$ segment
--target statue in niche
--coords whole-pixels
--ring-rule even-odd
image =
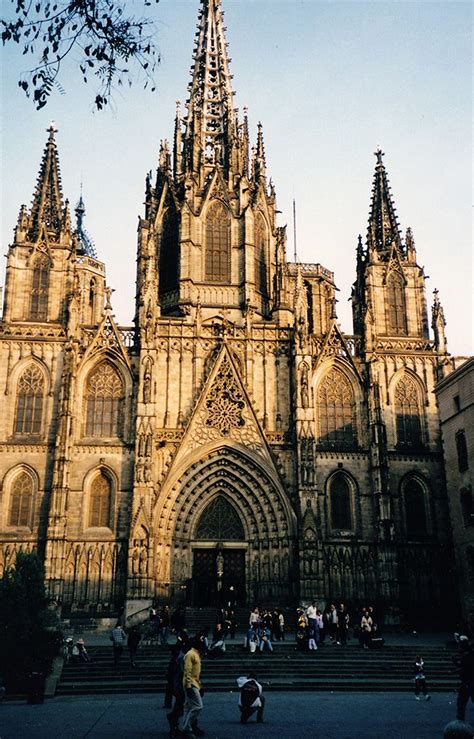
[[[301,375],[301,404],[304,409],[308,408],[309,404],[309,395],[308,372],[308,368],[306,364],[303,364]]]
[[[138,456],[144,456],[145,454],[145,438],[144,434],[140,434],[139,436],[138,445]]]
[[[151,470],[151,464],[150,460],[147,460],[144,465],[144,482],[147,483],[151,482],[152,475]]]
[[[147,363],[144,375],[143,386],[143,402],[146,404],[151,402],[152,382],[150,367],[148,363]]]
[[[136,576],[139,572],[139,553],[137,548],[135,548],[132,555],[132,574]]]
[[[268,554],[265,554],[262,559],[262,569],[263,579],[265,580],[269,580],[270,578],[269,562],[269,558]]]
[[[147,567],[148,561],[147,550],[146,546],[142,546],[141,549],[139,557],[139,572],[142,576],[143,575],[147,574]]]
[[[272,560],[273,571],[273,575],[274,579],[278,580],[280,577],[280,560],[278,554],[274,554]]]
[[[287,553],[285,553],[282,557],[282,575],[283,577],[287,577],[289,572],[289,557]]]
[[[144,466],[142,462],[137,462],[136,466],[135,477],[136,482],[139,483],[143,482],[143,468]]]
[[[145,448],[144,455],[148,457],[151,456],[152,450],[152,436],[151,434],[147,434],[145,438]]]

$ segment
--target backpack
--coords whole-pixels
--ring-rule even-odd
[[[241,689],[241,701],[242,707],[246,708],[250,708],[254,702],[259,696],[259,689],[255,681],[251,679],[244,683]]]

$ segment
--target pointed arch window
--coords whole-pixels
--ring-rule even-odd
[[[354,393],[350,382],[340,370],[333,368],[328,373],[320,385],[318,393],[319,437],[319,447],[329,449],[333,448],[344,449],[354,448],[357,442]]]
[[[30,475],[26,472],[22,470],[14,479],[11,486],[10,503],[8,521],[9,526],[24,527],[29,526],[30,522],[33,497],[33,481]]]
[[[231,220],[230,215],[225,207],[221,203],[216,203],[209,208],[206,220],[206,239],[205,262],[205,279],[208,282],[223,283],[230,283],[230,270]]]
[[[404,494],[406,525],[406,529],[408,538],[417,538],[426,536],[427,532],[427,518],[425,496],[425,492],[423,487],[417,479],[411,478],[404,483]]]
[[[387,278],[387,286],[386,290],[387,296],[387,331],[389,335],[407,335],[407,322],[405,292],[405,285],[402,275],[396,271],[392,271]]]
[[[160,255],[160,294],[173,290],[177,288],[179,272],[179,263],[178,259],[179,247],[179,225],[177,213],[173,208],[168,208],[165,213],[163,219]]]
[[[353,526],[352,515],[352,498],[351,487],[345,473],[336,473],[331,479],[329,489],[330,495],[331,529],[352,530]]]
[[[460,431],[456,433],[455,441],[456,439],[456,446],[458,466],[458,472],[464,472],[469,469],[468,453],[465,433],[464,431]]]
[[[91,372],[86,382],[86,435],[93,437],[117,437],[121,435],[122,425],[122,414],[124,395],[123,381],[119,372],[110,362],[104,361]]]
[[[50,275],[50,261],[46,254],[40,254],[35,257],[32,266],[33,270],[32,275],[30,302],[29,319],[35,321],[47,320],[48,311],[48,295]]]
[[[268,290],[267,285],[267,227],[264,218],[259,212],[256,217],[255,228],[255,261],[254,265],[256,290],[263,295],[267,295]]]
[[[401,448],[416,448],[422,446],[422,432],[419,399],[416,384],[410,377],[404,376],[397,384],[395,390],[395,408],[396,426],[397,446]]]
[[[14,425],[14,433],[17,435],[39,435],[41,432],[43,409],[44,395],[44,374],[36,364],[32,364],[27,367],[21,376],[18,383]]]
[[[202,540],[214,540],[223,541],[228,540],[241,541],[245,539],[245,535],[243,526],[239,516],[232,504],[228,502],[224,496],[220,495],[214,500],[209,503],[200,517],[196,531],[196,538]]]
[[[105,473],[101,472],[93,478],[91,485],[89,504],[89,518],[88,523],[89,527],[110,527],[111,496],[112,488],[110,479]]]

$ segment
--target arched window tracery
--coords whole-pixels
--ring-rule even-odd
[[[17,435],[39,435],[41,432],[43,409],[44,395],[44,375],[40,368],[35,364],[31,364],[25,370],[20,377],[17,388],[17,394],[14,425],[14,433]]]
[[[196,538],[202,540],[214,540],[221,541],[228,540],[241,541],[245,539],[245,535],[243,526],[239,516],[232,504],[228,502],[224,496],[220,495],[209,503],[201,515],[196,530]]]
[[[33,498],[33,491],[34,489],[32,477],[25,471],[21,471],[14,479],[11,486],[10,501],[8,521],[8,526],[24,527],[29,526],[30,522]]]
[[[34,259],[32,266],[33,268],[30,300],[29,319],[33,321],[47,320],[48,310],[48,295],[50,275],[50,261],[46,254],[39,254]]]
[[[387,297],[387,331],[389,335],[407,335],[407,330],[406,301],[405,296],[405,286],[403,278],[398,272],[392,271],[389,275],[387,281],[386,293]]]
[[[396,428],[397,446],[402,447],[420,447],[422,444],[422,433],[420,407],[418,393],[415,381],[406,375],[398,381],[395,390],[395,406]]]
[[[225,207],[220,203],[215,203],[209,208],[206,219],[206,234],[205,239],[206,243],[205,254],[205,279],[208,282],[223,283],[230,283],[230,279],[231,273],[230,269],[231,239],[231,218],[229,213]]]
[[[321,383],[318,392],[319,438],[319,446],[323,448],[353,448],[357,443],[354,393],[350,382],[340,370],[333,368],[327,374]]]
[[[255,223],[255,258],[254,262],[255,282],[256,290],[266,296],[268,291],[267,284],[267,229],[265,221],[262,215],[258,212]]]
[[[179,262],[178,258],[179,250],[179,225],[177,213],[173,208],[169,207],[165,213],[163,219],[160,255],[160,294],[176,289],[178,283],[179,271]]]
[[[419,481],[413,477],[405,481],[403,488],[405,506],[406,528],[408,538],[416,538],[425,536],[428,532],[425,496],[425,492],[423,487]]]
[[[111,498],[112,486],[109,477],[102,471],[94,477],[91,484],[89,500],[89,516],[88,523],[89,527],[110,527]]]
[[[348,530],[353,530],[352,509],[352,498],[351,487],[348,478],[344,473],[336,473],[331,479],[329,486],[331,521],[331,529]]]
[[[117,369],[108,361],[103,361],[89,374],[86,384],[86,436],[95,437],[116,437],[121,435],[122,427],[122,415],[124,395],[124,388],[121,376]]]

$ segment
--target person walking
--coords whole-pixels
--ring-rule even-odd
[[[425,664],[423,659],[419,654],[415,661],[415,699],[420,701],[420,692],[422,692],[424,696],[426,701],[430,700],[431,696],[427,692],[426,679],[425,668]]]
[[[373,622],[371,617],[367,609],[364,609],[363,612],[360,625],[360,634],[359,638],[361,646],[365,649],[369,649]]]
[[[469,699],[474,702],[474,652],[466,636],[461,636],[459,644],[461,652],[459,663],[459,675],[461,683],[458,690],[457,705],[457,720],[465,721],[466,706]]]
[[[348,630],[350,617],[344,603],[340,603],[338,614],[337,643],[346,646],[347,644],[347,632]]]
[[[237,683],[240,690],[239,702],[240,718],[241,723],[246,723],[252,714],[257,713],[257,723],[263,723],[263,717],[265,702],[262,685],[258,682],[255,673],[251,672],[246,678],[245,676],[237,678]]]
[[[123,653],[123,649],[126,637],[125,632],[118,621],[116,625],[111,632],[110,637],[112,644],[113,650],[114,666],[118,667],[121,657]]]
[[[172,693],[175,699],[173,708],[171,712],[167,714],[167,718],[170,728],[170,735],[171,739],[180,736],[178,725],[180,719],[184,711],[185,695],[183,683],[184,667],[184,658],[189,646],[189,640],[185,631],[182,635],[177,637],[176,643],[172,648],[172,658],[170,664],[170,674],[172,686]]]
[[[197,736],[201,736],[205,733],[199,727],[197,721],[203,707],[202,697],[203,691],[200,679],[201,667],[201,658],[200,654],[201,642],[195,637],[191,643],[191,647],[184,658],[183,686],[185,695],[184,714],[182,729],[182,735],[187,739],[193,739]]]
[[[128,633],[127,642],[128,649],[129,653],[130,661],[132,668],[136,668],[135,660],[138,649],[141,639],[141,635],[140,631],[138,627],[132,627]]]
[[[315,643],[317,649],[317,644],[319,640],[319,628],[317,618],[318,605],[316,601],[313,601],[311,605],[306,609],[306,615],[308,623],[308,631],[314,635],[311,637]]]
[[[160,642],[162,646],[167,646],[168,642],[170,623],[170,610],[168,605],[164,605],[161,610],[159,618],[159,628]]]

